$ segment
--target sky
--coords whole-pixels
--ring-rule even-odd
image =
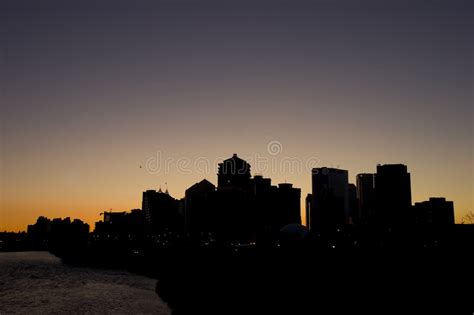
[[[413,203],[437,196],[454,201],[457,223],[469,211],[473,211],[473,121],[473,5],[471,1],[446,0],[378,1],[307,0],[241,1],[158,0],[152,1],[41,1],[7,0],[0,3],[0,107],[0,194],[0,230],[22,231],[39,216],[81,218],[92,226],[103,210],[124,211],[141,207],[142,190],[167,188],[172,196],[182,199],[186,188],[205,178],[216,184],[217,163],[235,153],[253,164],[252,173],[271,177],[274,184],[289,182],[302,189],[302,208],[305,194],[311,191],[311,166],[348,169],[350,182],[359,173],[375,172],[377,164],[402,163],[407,165],[411,176]]]

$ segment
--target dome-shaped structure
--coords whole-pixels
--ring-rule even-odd
[[[244,160],[238,157],[236,153],[230,158],[225,160],[219,164],[218,173],[218,187],[248,188],[250,185],[251,172],[250,171],[250,165]]]

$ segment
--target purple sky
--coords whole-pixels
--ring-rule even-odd
[[[141,191],[167,183],[174,197],[182,197],[185,189],[204,177],[216,183],[216,160],[236,153],[245,158],[261,154],[268,157],[267,143],[277,141],[284,147],[278,159],[297,157],[303,161],[317,158],[321,165],[349,169],[352,183],[357,172],[374,172],[377,163],[406,163],[412,175],[413,202],[433,196],[444,196],[455,202],[456,220],[473,207],[473,1],[197,1],[35,1],[7,0],[0,3],[1,37],[1,185],[2,195],[0,229],[22,229],[39,215],[81,217],[92,223],[103,209],[127,210],[140,206]],[[158,152],[169,159],[211,160],[208,175],[191,170],[185,174],[174,167],[165,172],[150,172],[140,167]],[[293,170],[261,172],[278,183],[286,180],[303,189],[303,195],[310,191],[310,172]]]

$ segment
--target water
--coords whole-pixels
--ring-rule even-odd
[[[75,267],[64,264],[56,257],[46,252],[16,252],[12,253],[0,253],[0,314],[19,313],[41,314],[50,313],[62,314],[66,313],[83,314],[155,314],[166,315],[171,313],[168,307],[155,293],[156,280],[122,271]]]

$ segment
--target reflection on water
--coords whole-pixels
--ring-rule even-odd
[[[118,270],[106,270],[75,267],[63,264],[58,258],[46,252],[18,252],[14,253],[0,253],[0,314],[15,313],[123,313],[171,314],[169,308],[158,297],[155,292],[156,280]]]

